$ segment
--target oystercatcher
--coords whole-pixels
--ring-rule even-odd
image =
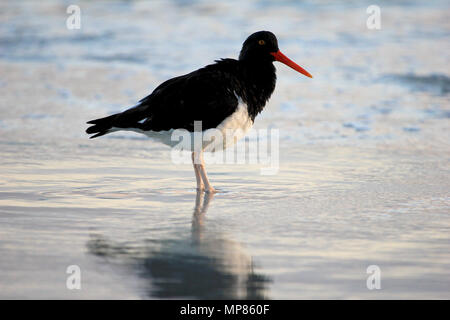
[[[93,138],[121,130],[133,131],[144,134],[168,145],[172,146],[179,142],[170,138],[174,130],[183,129],[192,134],[204,134],[207,130],[216,129],[228,136],[225,131],[229,130],[240,133],[233,136],[242,137],[252,126],[256,117],[263,109],[275,89],[276,77],[276,70],[272,62],[278,61],[283,63],[306,76],[313,78],[308,72],[287,57],[279,50],[276,36],[268,31],[259,31],[249,36],[243,44],[238,60],[232,59],[221,59],[212,64],[187,74],[170,79],[159,85],[151,94],[139,101],[137,105],[122,112],[87,122],[92,125],[85,131]],[[208,179],[203,161],[203,151],[218,150],[216,142],[212,148],[210,143],[202,143],[198,149],[192,148],[192,158],[197,184],[197,189],[209,192],[215,192]],[[225,148],[236,142],[234,138],[225,142],[221,141],[220,148]],[[201,129],[197,128],[200,121]]]

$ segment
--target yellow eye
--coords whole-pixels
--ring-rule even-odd
[[[258,43],[260,45],[264,45],[265,43],[265,41],[263,40],[259,40]]]

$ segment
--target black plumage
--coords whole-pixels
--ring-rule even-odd
[[[194,128],[194,121],[202,121],[202,131],[217,127],[223,120],[231,115],[236,111],[240,98],[247,106],[249,116],[253,122],[257,114],[261,112],[274,90],[276,79],[275,68],[273,64],[274,57],[268,53],[278,51],[277,38],[270,32],[262,31],[253,34],[245,41],[238,60],[232,59],[217,60],[215,63],[185,75],[170,79],[158,86],[151,94],[139,101],[137,105],[123,112],[87,122],[94,125],[85,130],[89,134],[96,134],[90,138],[94,138],[106,134],[113,128],[122,129],[139,129],[145,131],[164,131],[172,129],[185,129],[192,132]],[[260,41],[264,41],[264,45],[260,45]]]

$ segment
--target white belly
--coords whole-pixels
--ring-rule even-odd
[[[223,150],[233,145],[239,140],[244,137],[252,126],[253,122],[248,113],[247,105],[238,97],[239,104],[235,112],[221,122],[216,128],[212,128],[201,132],[190,132],[184,129],[173,129],[166,131],[145,131],[133,128],[128,129],[116,128],[112,128],[110,132],[122,130],[131,131],[143,134],[152,139],[162,143],[171,147],[181,147],[181,143],[184,150],[197,151],[213,152]]]
[[[210,152],[223,150],[235,144],[239,140],[245,136],[247,132],[251,129],[253,122],[249,116],[247,106],[239,98],[239,105],[235,112],[221,122],[216,129],[212,129],[206,130],[203,134],[203,151]],[[215,139],[219,134],[220,132],[221,138]],[[214,140],[209,138],[214,137]]]

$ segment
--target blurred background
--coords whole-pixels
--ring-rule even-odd
[[[450,298],[449,208],[450,104],[450,3],[446,1],[193,1],[1,1],[0,6],[0,237],[0,298],[268,298],[283,299],[322,298]],[[171,164],[169,149],[134,134],[118,133],[90,141],[85,134],[86,121],[131,107],[164,80],[195,70],[220,58],[237,57],[245,37],[258,30],[269,30],[277,34],[280,50],[315,76],[311,80],[278,63],[276,91],[255,124],[256,129],[277,128],[280,133],[280,172],[275,176],[261,176],[258,165],[218,165],[209,167],[210,178],[221,192],[212,199],[196,196],[192,166]],[[82,290],[66,289],[66,267],[79,264],[82,272]],[[367,266],[377,264],[382,271],[382,290],[366,289]],[[367,7],[374,4],[381,8],[381,29],[367,29]],[[67,29],[68,7],[74,4],[81,8],[81,29]]]

